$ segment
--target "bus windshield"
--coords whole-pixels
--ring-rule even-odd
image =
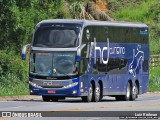
[[[52,48],[60,48],[77,47],[79,43],[78,38],[80,31],[80,27],[71,27],[59,26],[55,26],[53,27],[41,27],[37,29],[34,35],[33,44],[34,47]]]
[[[75,57],[76,53],[74,52],[55,52],[53,53],[31,53],[30,60],[30,73],[34,75],[51,76],[72,76],[77,74],[77,68],[75,60]]]

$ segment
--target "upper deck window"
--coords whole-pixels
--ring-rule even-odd
[[[37,29],[34,36],[33,45],[34,47],[38,47],[55,48],[63,48],[74,47],[78,46],[79,42],[79,41],[78,37],[80,33],[80,27],[75,27],[77,26],[73,27],[74,26],[70,27],[66,26],[68,27],[66,27],[62,25],[58,26],[57,24],[57,26],[47,27],[49,26],[45,27],[41,27]]]

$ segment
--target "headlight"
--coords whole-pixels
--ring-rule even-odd
[[[75,83],[72,83],[63,87],[64,88],[68,88],[78,85],[78,82],[73,82]]]
[[[36,87],[41,88],[42,88],[42,87],[30,81],[29,80],[29,84],[30,84]]]

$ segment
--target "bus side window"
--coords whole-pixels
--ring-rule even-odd
[[[142,63],[143,68],[143,72],[148,72],[148,68],[149,68],[148,64],[148,60],[144,60],[143,65]]]
[[[111,58],[110,58],[108,63],[107,66],[107,73],[111,73],[120,74],[121,72],[121,74],[126,72],[125,68],[127,67],[127,60],[126,59],[122,59],[118,58],[119,59]],[[123,69],[125,70],[122,70]]]

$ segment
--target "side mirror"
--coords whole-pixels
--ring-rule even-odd
[[[82,49],[87,45],[85,44],[82,45],[77,49],[76,62],[80,62],[81,58],[81,53]]]
[[[29,44],[26,45],[24,45],[22,49],[22,60],[26,60],[26,53],[29,47],[30,49],[31,45]]]

